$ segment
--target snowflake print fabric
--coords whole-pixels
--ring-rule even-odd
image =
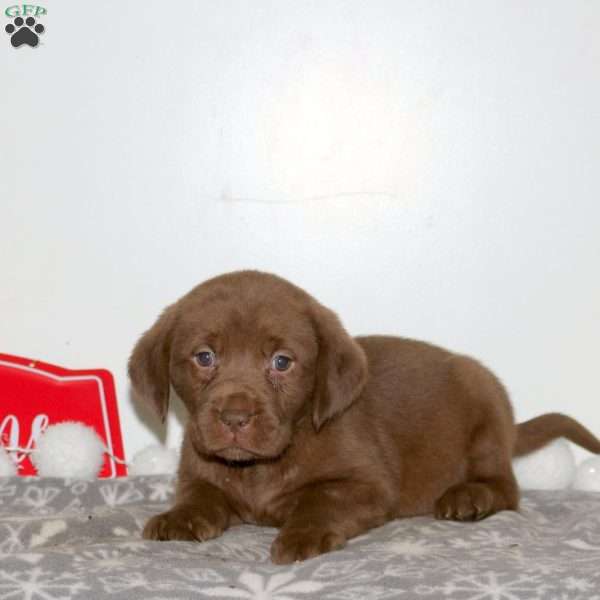
[[[353,540],[343,550],[283,568],[270,563],[269,548],[277,530],[251,526],[234,527],[219,538],[201,544],[182,542],[147,542],[139,535],[146,520],[173,502],[173,480],[165,475],[90,482],[56,479],[0,478],[0,599],[44,600],[101,598],[153,600],[192,598],[266,600],[358,600],[401,599],[524,600],[554,598],[568,600],[600,600],[600,494],[573,491],[524,493],[520,512],[502,512],[482,522],[465,524],[424,517],[394,521]]]

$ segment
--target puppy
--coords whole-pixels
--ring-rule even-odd
[[[437,519],[474,521],[502,510],[517,510],[519,493],[511,465],[512,458],[532,451],[561,435],[595,453],[600,453],[600,441],[574,420],[560,414],[547,414],[516,426],[507,393],[497,378],[477,361],[419,341],[387,336],[349,337],[335,314],[302,290],[277,276],[251,270],[221,275],[198,286],[166,310],[135,346],[128,367],[135,394],[152,405],[164,421],[171,385],[190,412],[182,447],[175,504],[172,509],[149,520],[142,535],[149,540],[209,540],[233,525],[249,522],[281,528],[271,547],[272,561],[283,565],[343,547],[349,538],[392,519],[433,513]]]

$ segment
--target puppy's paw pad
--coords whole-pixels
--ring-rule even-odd
[[[329,531],[323,531],[316,529],[305,529],[303,530],[282,530],[273,543],[271,547],[271,558],[274,563],[279,564],[289,564],[298,561],[302,561],[319,555],[328,552],[342,548],[346,542],[345,536]]]
[[[199,516],[187,511],[173,510],[154,516],[149,520],[144,528],[142,535],[143,539],[159,541],[195,541],[202,542],[217,537],[222,533],[222,529]]]
[[[475,483],[464,483],[452,487],[436,502],[434,514],[437,519],[455,520],[462,521],[474,521],[482,519],[495,512],[494,505],[494,493],[487,485]]]

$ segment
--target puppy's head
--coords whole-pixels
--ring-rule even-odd
[[[221,276],[201,284],[166,310],[135,346],[129,362],[129,372],[136,395],[151,403],[164,421],[167,410],[170,385],[176,390],[190,413],[189,432],[197,452],[231,461],[242,461],[277,458],[291,443],[296,423],[305,415],[310,416],[317,431],[330,419],[347,408],[361,392],[367,377],[366,357],[358,344],[346,333],[335,314],[321,305],[299,288],[276,276],[253,271],[242,271]]]

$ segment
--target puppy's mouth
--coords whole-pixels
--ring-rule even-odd
[[[270,462],[278,460],[285,451],[291,442],[291,437],[275,425],[261,423],[261,428],[252,428],[237,430],[231,430],[214,421],[209,423],[207,427],[198,421],[191,429],[191,440],[197,452],[205,457],[228,462]]]
[[[214,449],[210,449],[210,454],[225,461],[239,463],[272,462],[280,458],[283,453],[285,452],[286,448],[279,449],[271,453],[260,452],[238,445],[230,445],[222,448]]]
[[[227,461],[238,462],[248,462],[275,458],[270,456],[266,456],[239,446],[228,446],[226,447],[211,451],[214,456],[221,458]]]
[[[233,440],[226,445],[216,448],[209,448],[208,453],[213,456],[229,461],[238,461],[245,462],[249,461],[256,462],[272,462],[278,460],[286,451],[290,443],[285,444],[281,439],[279,444],[269,448],[257,449],[241,444],[239,440]]]

